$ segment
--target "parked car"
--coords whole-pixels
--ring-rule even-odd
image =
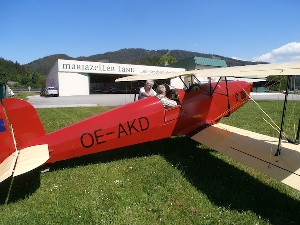
[[[294,94],[299,93],[299,90],[297,89],[293,89],[295,90],[289,90],[288,93]],[[285,94],[286,92],[286,90],[283,90],[282,93]]]
[[[53,96],[58,97],[59,95],[59,94],[58,90],[54,87],[46,87],[45,89],[40,92],[40,96],[46,96],[44,97]]]

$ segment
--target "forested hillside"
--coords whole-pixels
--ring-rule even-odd
[[[69,55],[61,54],[54,54],[56,55],[47,56],[41,59],[38,59],[30,63],[25,65],[27,67],[33,71],[35,71],[46,76],[48,76],[47,75],[57,60],[58,59],[72,59],[74,58],[67,56]]]
[[[0,58],[0,84],[5,84],[9,83],[14,85],[14,87],[26,88],[30,86],[30,87],[35,88],[40,88],[44,86],[45,84],[46,77],[43,75],[37,72],[35,72],[25,66],[20,65],[19,63],[6,60],[2,58]]]
[[[161,66],[165,60],[173,62],[179,61],[183,59],[196,56],[203,57],[224,59],[227,63],[228,66],[241,66],[243,65],[258,64],[253,62],[237,60],[231,58],[210,54],[201,53],[182,50],[149,50],[139,48],[123,49],[117,51],[88,56],[82,56],[74,58],[64,54],[57,54],[44,57],[24,65],[20,65],[19,63],[10,61],[0,58],[0,83],[5,83],[8,81],[16,82],[15,87],[26,87],[30,86],[33,88],[42,88],[45,84],[46,77],[50,70],[58,59],[69,59],[85,61],[92,61],[96,62],[100,61],[105,62],[116,63],[135,64],[144,65]]]

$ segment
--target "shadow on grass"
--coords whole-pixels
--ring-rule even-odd
[[[212,151],[203,147],[199,149],[199,144],[185,137],[177,137],[128,147],[111,151],[104,152],[46,165],[39,169],[44,169],[50,166],[50,171],[76,167],[80,165],[103,163],[115,161],[123,159],[140,157],[158,154],[162,156],[178,169],[185,176],[187,180],[208,197],[213,204],[232,210],[236,210],[240,212],[246,211],[250,211],[255,213],[259,216],[268,220],[273,224],[300,224],[300,214],[298,213],[300,206],[300,202],[281,192],[265,184],[251,176],[247,173],[223,161],[212,155]],[[32,193],[39,187],[40,181],[39,175],[37,169],[32,173],[28,173],[27,177],[20,176],[19,180],[15,178],[8,202],[13,202],[25,198]],[[6,189],[0,188],[2,201],[2,191]]]
[[[166,140],[159,145],[164,149],[164,157],[183,173],[183,174],[196,188],[207,196],[213,204],[232,210],[236,210],[240,212],[247,211],[252,211],[261,217],[269,220],[273,224],[300,224],[300,213],[299,215],[300,202],[281,192],[267,185],[256,179],[247,173],[239,169],[212,155],[213,151],[202,146],[202,148],[197,147],[198,143],[191,140],[185,141],[183,137],[182,140]],[[171,149],[177,149],[174,151]]]
[[[40,184],[40,173],[38,169],[36,169],[32,171],[16,177],[7,179],[3,182],[0,185],[0,204],[10,203],[18,201],[24,199],[33,193],[39,188]]]

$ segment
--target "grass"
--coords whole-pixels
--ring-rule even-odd
[[[67,126],[76,122],[108,110],[114,108],[114,107],[109,106],[106,106],[102,107],[88,107],[66,108],[54,108],[49,110],[44,108],[38,109],[38,112],[41,120],[47,133],[51,132],[56,130]]]
[[[279,133],[274,130],[265,120],[270,121],[269,116],[280,128],[282,117],[283,105],[283,101],[269,101],[259,101],[258,104],[252,101],[248,102],[244,107],[240,108],[237,112],[232,114],[230,117],[222,119],[222,123],[224,123],[256,132],[267,135],[277,137],[279,136]],[[288,137],[295,139],[295,135],[297,130],[298,122],[300,118],[300,106],[299,101],[288,101],[286,109],[285,118],[284,129]]]
[[[7,196],[7,189],[11,180],[5,181],[0,188],[0,195],[2,203],[0,207],[0,224],[155,224],[300,224],[300,192],[276,181],[219,153],[202,146],[186,137],[173,137],[168,139],[143,144],[101,153],[57,163],[50,165],[49,172],[40,174],[40,170],[49,168],[44,167],[14,179],[8,202],[4,203]],[[83,108],[39,109],[37,110],[48,133],[76,121],[109,109],[101,107],[95,107]],[[221,122],[271,135],[275,134],[262,122],[261,113],[257,113],[257,107],[253,102],[249,102],[241,109]],[[262,101],[258,103],[274,117],[276,121],[280,121],[282,103],[278,106],[276,101]],[[288,106],[294,106],[294,117],[287,118],[290,122],[298,121],[300,113],[299,105],[291,101]]]
[[[39,95],[39,93],[35,92],[19,92],[15,93],[15,96],[13,97],[18,98],[25,100],[28,100],[28,98],[26,97],[30,96]]]

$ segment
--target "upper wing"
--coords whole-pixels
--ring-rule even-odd
[[[173,78],[181,76],[187,76],[194,75],[195,73],[195,71],[185,71],[181,72],[171,73],[166,73],[160,74],[162,73],[156,74],[146,74],[138,75],[128,76],[116,79],[115,81],[117,82],[124,81],[129,81],[146,80],[150,79],[154,80],[165,79]]]
[[[300,146],[292,144],[282,141],[281,152],[280,156],[275,156],[278,146],[278,139],[264,135],[223,124],[219,123],[211,126],[203,130],[191,137],[193,139],[205,145],[245,164],[298,190],[300,190]]]
[[[116,80],[116,82],[121,81],[131,81],[152,79],[154,80],[163,79],[167,79],[182,76],[187,76],[194,75],[198,77],[222,77],[226,76],[237,77],[266,77],[272,75],[300,75],[300,62],[287,62],[285,63],[261,64],[253,65],[241,66],[221,68],[205,69],[201,70],[195,70],[179,72],[175,73],[157,74],[147,74],[131,76],[123,77]]]
[[[287,62],[285,63],[263,64],[253,65],[232,67],[222,68],[210,69],[213,71],[207,70],[197,70],[195,75],[199,76],[208,77],[212,76],[213,77],[225,76],[244,77],[266,77],[272,75],[299,75],[300,73],[300,62]]]

